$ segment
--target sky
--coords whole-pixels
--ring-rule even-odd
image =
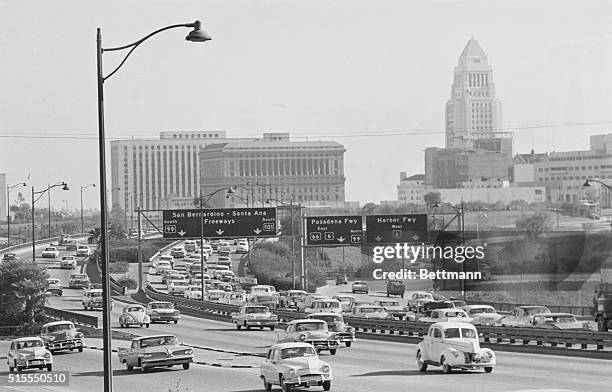
[[[213,40],[200,45],[184,41],[187,29],[173,29],[152,38],[136,49],[121,69],[105,82],[105,118],[107,139],[157,138],[160,131],[223,130],[231,137],[260,136],[265,132],[290,132],[294,140],[334,140],[345,145],[346,200],[371,201],[396,200],[400,172],[424,173],[424,148],[444,146],[444,109],[459,55],[472,35],[478,40],[492,66],[497,95],[502,105],[503,127],[514,131],[514,152],[588,150],[589,135],[612,133],[612,2],[569,0],[394,1],[388,0],[271,0],[167,1],[3,0],[0,4],[0,173],[6,173],[9,185],[25,180],[37,190],[57,181],[68,181],[71,191],[53,190],[52,204],[59,208],[79,209],[80,186],[99,182],[95,40],[97,27],[101,27],[103,48],[128,44],[161,27],[200,19]],[[83,194],[85,208],[99,207],[99,188],[88,188]],[[102,55],[106,75],[123,59],[114,51]],[[110,148],[105,157],[110,163]]]

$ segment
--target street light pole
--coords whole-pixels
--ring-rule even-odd
[[[7,246],[10,246],[10,223],[11,219],[10,212],[10,190],[18,186],[27,186],[26,182],[23,182],[10,186],[7,183],[7,237]]]
[[[97,69],[97,83],[98,125],[100,191],[101,229],[100,252],[101,258],[104,268],[102,277],[103,293],[103,346],[104,388],[105,392],[112,392],[111,332],[110,321],[110,283],[108,277],[108,245],[107,240],[108,232],[107,209],[106,180],[105,147],[104,112],[104,96],[103,92],[104,82],[119,70],[133,51],[141,44],[149,38],[163,31],[175,28],[187,27],[194,29],[187,35],[186,40],[194,42],[204,42],[212,38],[201,29],[201,21],[196,21],[192,23],[170,25],[157,30],[130,44],[118,47],[102,48],[101,29],[97,29],[96,49]],[[105,77],[103,73],[102,52],[120,51],[130,49],[118,66],[109,74]]]
[[[88,185],[80,187],[80,208],[81,228],[81,233],[84,233],[84,225],[83,206],[83,190],[87,189],[87,188],[92,186],[95,187],[95,183],[94,185],[93,183]]]
[[[35,229],[34,210],[35,202],[39,200],[44,194],[46,192],[55,187],[62,186],[64,190],[69,190],[68,184],[65,182],[61,182],[53,185],[49,185],[47,188],[42,191],[35,192],[33,185],[31,188],[31,211],[32,233],[32,258],[33,264],[36,260],[35,245]],[[40,195],[35,201],[34,197],[35,195]]]

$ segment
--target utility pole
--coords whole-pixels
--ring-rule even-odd
[[[141,208],[139,205],[137,210],[138,214],[138,242],[137,240],[138,246],[138,291],[140,292],[144,291],[143,288],[143,270],[142,247],[141,224]]]

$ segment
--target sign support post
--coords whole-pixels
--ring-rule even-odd
[[[204,301],[204,261],[203,254],[204,237],[204,233],[203,202],[203,197],[200,189],[199,199],[200,221],[200,265],[201,283],[201,301]]]
[[[141,208],[139,205],[137,209],[138,215],[138,271],[138,291],[140,292],[144,291],[143,288],[143,268],[142,251],[142,247],[141,224]]]

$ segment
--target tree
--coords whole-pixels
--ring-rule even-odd
[[[537,239],[542,233],[549,230],[552,226],[549,215],[542,212],[538,212],[534,214],[517,220],[516,219],[515,224],[518,229],[526,231],[529,238]]]
[[[441,203],[441,194],[438,192],[429,192],[423,195],[423,199],[428,206],[431,207],[433,206]]]
[[[49,276],[44,268],[36,264],[23,260],[17,260],[0,264],[0,302],[3,304],[0,307],[0,325],[5,326],[18,326],[27,332],[34,330],[37,325],[42,321],[46,299],[45,293],[47,285],[46,280]]]

